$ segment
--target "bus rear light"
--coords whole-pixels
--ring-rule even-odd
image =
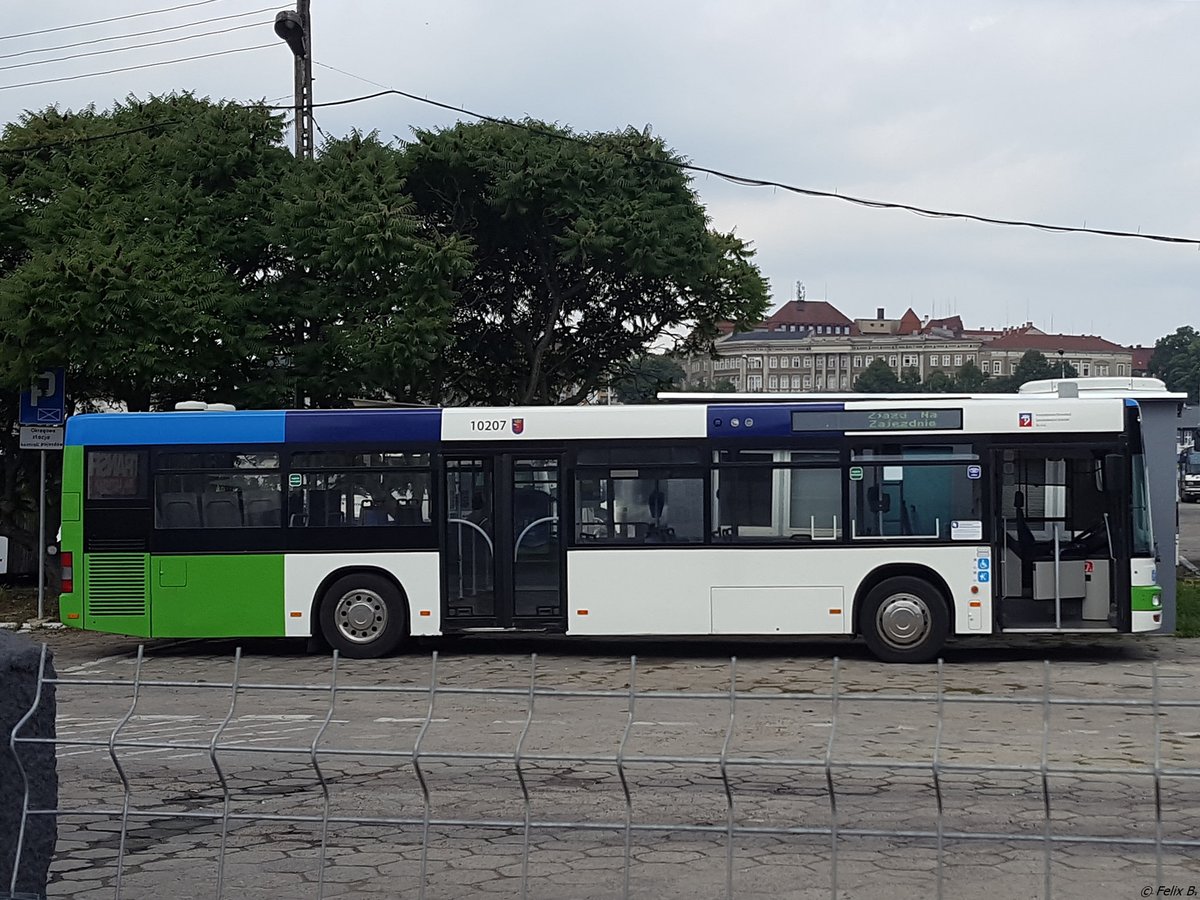
[[[66,594],[73,593],[73,553],[68,551],[60,553],[61,569],[61,582],[60,589],[61,593]]]

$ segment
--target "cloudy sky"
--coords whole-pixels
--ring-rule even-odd
[[[662,0],[570,2],[566,0],[312,0],[317,102],[370,93],[374,82],[498,116],[532,116],[590,131],[649,125],[673,147],[701,166],[820,190],[984,216],[1200,239],[1200,125],[1195,74],[1200,35],[1200,2],[1173,0],[995,2],[847,2]],[[1096,333],[1124,343],[1150,343],[1182,324],[1200,325],[1199,246],[1040,231],[929,218],[700,178],[695,185],[715,224],[752,240],[778,303],[793,297],[799,280],[810,299],[827,298],[850,316],[871,316],[880,305],[896,316],[910,305],[921,314],[960,314],[969,325],[1000,326],[1031,320],[1046,330]],[[291,98],[291,55],[272,32],[273,9],[261,0],[110,0],[103,4],[43,0],[37,4],[9,4],[0,29],[0,120],[51,104],[70,108],[185,88],[216,98]],[[403,98],[389,97],[318,112],[317,122],[330,135],[357,127],[404,137],[410,128],[449,125],[456,116]],[[28,66],[30,62],[243,26],[240,30],[158,46]],[[23,37],[6,36],[191,3],[188,9]],[[92,73],[261,44],[264,49],[110,74]],[[25,51],[187,24],[191,27],[38,54]]]

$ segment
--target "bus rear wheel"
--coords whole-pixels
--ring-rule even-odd
[[[933,659],[943,648],[949,629],[949,615],[945,600],[940,591],[928,582],[916,577],[900,576],[886,579],[872,589],[866,596],[860,619],[860,629],[869,648],[876,657],[885,662],[920,663]]]
[[[332,583],[322,597],[319,612],[319,621],[322,635],[329,645],[348,658],[365,659],[387,656],[397,648],[406,634],[406,612],[401,593],[392,582],[380,575],[371,573],[345,575]]]

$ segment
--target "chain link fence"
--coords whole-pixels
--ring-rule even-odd
[[[31,737],[19,722],[8,739],[16,756],[50,743],[58,755],[59,799],[49,808],[33,803],[28,789],[12,851],[20,861],[28,824],[49,816],[59,827],[49,895],[88,897],[309,897],[358,896],[681,897],[1038,896],[1141,896],[1200,883],[1200,702],[1189,672],[1162,674],[1156,662],[1104,696],[1080,696],[1045,663],[1040,685],[998,685],[996,693],[957,685],[942,664],[924,670],[925,689],[847,684],[844,664],[834,659],[823,684],[740,683],[737,658],[730,659],[723,691],[645,687],[637,656],[591,685],[568,687],[531,657],[521,683],[486,684],[447,675],[436,653],[418,683],[363,683],[334,655],[322,681],[281,683],[252,678],[239,649],[222,681],[151,676],[141,649],[127,676],[47,675],[44,648],[38,698],[55,691],[60,702],[58,734]]]

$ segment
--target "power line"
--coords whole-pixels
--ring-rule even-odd
[[[897,202],[881,201],[797,186],[775,181],[741,176],[711,168],[673,160],[642,160],[681,170],[708,174],[738,185],[775,188],[806,196],[838,200],[874,209],[895,209],[929,217],[967,220],[987,224],[1031,228],[1054,233],[1070,233],[1127,238],[1137,238],[1156,242],[1200,245],[1200,239],[1150,233],[1054,225],[1026,220],[1003,219],[968,213],[937,210]],[[586,145],[593,143],[589,139],[569,134],[558,133],[520,122],[493,116],[392,88],[385,88],[370,94],[313,104],[313,108],[326,108],[348,105],[392,95],[493,123],[517,128],[546,137]],[[100,140],[174,123],[169,121],[128,131],[109,133],[88,138],[22,148],[0,148],[1,153],[20,153]],[[113,70],[117,72],[265,48],[275,44],[264,44],[256,47],[242,48],[194,57]],[[259,108],[272,111],[290,111],[295,105],[281,106],[265,104],[230,104],[248,108]],[[314,61],[316,65],[371,84],[380,84],[334,67]],[[89,76],[72,76],[50,81],[63,81]],[[26,85],[0,86],[2,90]]]
[[[8,148],[0,147],[0,153],[22,154],[44,150],[90,143],[175,125],[182,124],[182,120],[168,119],[142,126],[94,135],[35,145],[31,145],[15,148]]]
[[[873,209],[893,209],[933,218],[957,219],[1002,226],[1033,228],[1053,233],[1067,233],[1142,239],[1156,242],[1200,245],[1200,239],[1140,232],[1056,225],[1028,220],[1006,219],[962,212],[938,210],[897,202],[875,200],[834,192],[802,187],[778,181],[742,176],[703,166],[666,159],[662,160],[645,160],[678,169],[707,174],[737,185],[778,189],[805,196],[837,200]],[[583,144],[591,143],[587,138],[542,129],[522,122],[501,118],[385,86],[341,69],[314,61],[316,65],[385,89],[372,94],[329,103],[314,104],[314,107],[344,105],[391,94],[448,111],[464,114],[480,120],[517,128],[546,137]]]
[[[4,71],[42,65],[76,59],[97,56],[177,43],[205,37],[219,35],[250,28],[259,28],[271,23],[255,22],[211,31],[177,37],[158,41],[148,42],[126,46],[86,52],[47,59],[14,64],[0,67],[0,71]]]
[[[124,39],[152,35],[222,21],[241,18],[274,10],[276,6],[269,6],[241,13],[198,20],[182,24],[147,30],[138,32],[126,33],[37,49],[31,49],[9,54],[0,55],[0,60],[23,57],[34,54],[44,53]]]
[[[193,56],[173,59],[95,72],[9,85],[0,85],[0,91],[4,91],[18,88],[71,81],[86,78],[138,70],[238,53],[258,50],[278,46],[275,42],[247,47],[231,49]]]
[[[0,36],[0,41],[51,33],[143,17],[206,5],[219,1],[217,0],[197,0],[190,3],[104,19],[49,28],[15,34]]]

